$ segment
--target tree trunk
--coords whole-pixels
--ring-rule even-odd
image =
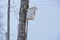
[[[28,9],[29,5],[29,0],[21,0],[21,5],[19,15],[19,20],[18,31],[18,35],[17,40],[27,40],[27,32],[25,31],[26,29],[26,20],[27,10],[25,9]]]

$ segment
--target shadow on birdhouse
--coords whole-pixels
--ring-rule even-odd
[[[32,8],[27,9],[27,15],[26,19],[29,20],[34,20],[34,18],[37,8],[36,7],[32,7]]]

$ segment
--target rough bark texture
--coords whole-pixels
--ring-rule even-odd
[[[28,9],[29,5],[29,0],[21,0],[21,5],[19,15],[19,20],[18,31],[18,35],[17,40],[27,40],[27,32],[25,31],[26,29],[26,18],[27,10],[25,9]]]

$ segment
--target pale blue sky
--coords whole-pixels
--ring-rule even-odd
[[[28,32],[28,40],[60,40],[60,0],[32,0],[34,1],[30,0],[30,7],[36,6],[38,9],[35,16],[35,20],[33,21],[29,21]]]

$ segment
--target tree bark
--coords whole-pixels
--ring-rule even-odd
[[[21,0],[21,5],[19,13],[19,20],[18,31],[18,35],[17,40],[27,40],[27,32],[25,31],[26,29],[26,20],[27,10],[25,9],[28,9],[29,5],[29,0]]]

